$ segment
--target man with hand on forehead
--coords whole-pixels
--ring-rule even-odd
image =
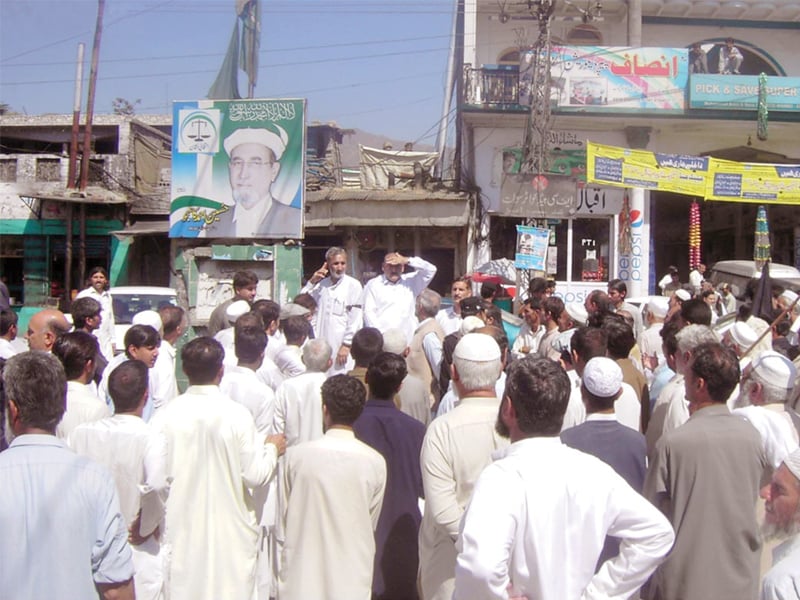
[[[229,178],[234,205],[231,209],[219,215],[218,221],[208,227],[207,237],[291,237],[299,235],[301,228],[301,210],[283,203],[274,197],[272,187],[281,170],[280,161],[288,143],[288,135],[279,125],[270,125],[275,130],[264,128],[242,128],[235,131],[224,140],[223,145],[229,157]]]
[[[406,257],[396,252],[392,252],[385,255],[382,265],[382,274],[370,280],[365,286],[362,304],[364,327],[373,327],[382,332],[395,328],[402,330],[406,335],[406,339],[410,342],[418,323],[415,313],[415,299],[435,276],[437,270],[436,266],[418,257]],[[416,270],[412,273],[404,273],[407,264]]]

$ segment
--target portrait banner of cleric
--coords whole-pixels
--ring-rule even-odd
[[[173,145],[170,220],[169,237],[227,239],[274,239],[301,238],[303,234],[305,129],[305,101],[301,99],[247,99],[174,103],[173,137],[178,143]]]
[[[237,129],[224,140],[223,146],[229,158],[229,175],[231,191],[234,204],[229,210],[220,214],[217,221],[209,225],[206,231],[206,237],[241,238],[246,237],[298,237],[301,229],[301,209],[283,203],[273,195],[272,188],[281,171],[281,161],[288,142],[287,132],[276,123],[269,128],[249,128]]]

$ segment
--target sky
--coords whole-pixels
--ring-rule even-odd
[[[334,122],[342,128],[356,128],[393,139],[432,144],[441,118],[454,0],[262,0],[260,64],[255,98],[307,98],[307,121]],[[221,66],[236,19],[235,0],[106,0],[94,113],[112,113],[112,99],[119,97],[136,103],[136,113],[169,114],[173,100],[199,100],[205,98]],[[34,115],[49,113],[72,114],[78,43],[85,43],[82,112],[86,107],[87,84],[98,5],[97,0],[0,0],[0,100],[14,111]],[[241,72],[239,90],[246,96],[246,78]]]

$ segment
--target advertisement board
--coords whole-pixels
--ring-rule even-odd
[[[709,200],[795,205],[800,205],[800,165],[784,165],[734,162],[707,157],[653,153],[649,151],[620,148],[587,142],[587,182],[618,187],[627,187],[672,192],[700,197]]]
[[[553,46],[551,56],[552,103],[560,109],[610,112],[621,109],[628,111],[632,108],[642,110],[665,111],[678,113],[684,111],[688,73],[688,50],[684,48],[648,48],[581,46]],[[522,79],[520,85],[522,89],[525,83]]]
[[[171,204],[169,237],[188,238],[301,238],[303,233],[305,130],[305,99],[248,99],[244,100],[211,100],[175,102],[173,106],[173,140]]]
[[[692,74],[690,84],[690,108],[706,108],[740,110],[758,110],[759,77],[755,75]],[[767,109],[780,112],[793,112],[800,111],[800,77],[776,77],[767,79],[766,90]]]

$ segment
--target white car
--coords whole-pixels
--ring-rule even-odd
[[[178,305],[177,293],[174,289],[166,287],[142,286],[120,286],[110,288],[110,293],[112,297],[115,320],[115,345],[118,353],[124,351],[124,336],[131,324],[134,315],[145,310],[152,310],[156,311],[164,305]]]

